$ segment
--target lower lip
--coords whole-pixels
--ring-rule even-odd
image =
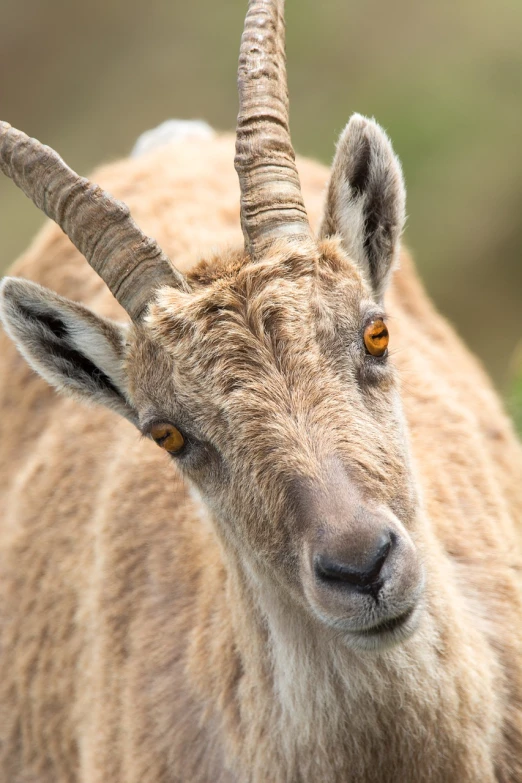
[[[392,633],[397,630],[403,628],[411,617],[414,611],[414,607],[413,607],[402,615],[382,622],[374,626],[356,631],[357,635],[368,638],[383,636]]]

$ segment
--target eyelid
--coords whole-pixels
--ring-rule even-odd
[[[365,313],[364,317],[362,321],[362,329],[366,328],[367,325],[373,321],[378,320],[383,320],[385,324],[386,324],[390,317],[385,311],[381,310],[376,310]]]
[[[141,434],[145,437],[152,437],[151,434],[152,427],[156,424],[162,423],[160,419],[153,419],[147,420],[140,425],[140,430]]]
[[[163,418],[155,416],[153,418],[147,419],[140,425],[140,431],[143,437],[146,437],[157,443],[152,436],[152,428],[157,425],[170,425],[179,431],[185,442],[185,447],[184,451],[186,451],[188,447],[193,447],[201,443],[200,439],[187,431],[184,426],[179,425],[167,417]]]
[[[169,425],[179,430],[185,438],[185,433],[184,429],[180,428],[174,421],[167,417],[162,418],[157,416],[145,420],[140,426],[140,431],[143,436],[152,438],[152,431],[153,427],[160,425]]]

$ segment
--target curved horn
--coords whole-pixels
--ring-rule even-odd
[[[241,220],[246,246],[253,257],[259,256],[270,241],[282,235],[311,235],[301,191],[289,130],[288,96],[285,59],[284,0],[250,0],[241,42],[238,73],[239,113],[237,122],[235,167],[239,177],[241,192]]]
[[[55,151],[4,122],[0,122],[0,169],[15,182],[33,202],[60,226],[106,284],[133,321],[140,321],[155,289],[162,285],[169,285],[189,291],[185,278],[172,265],[157,243],[142,232],[131,218],[128,207],[70,169]]]

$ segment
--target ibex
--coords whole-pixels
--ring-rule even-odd
[[[3,783],[511,783],[522,782],[522,591],[521,582],[522,452],[496,395],[480,367],[428,301],[399,242],[405,215],[403,176],[386,134],[375,122],[354,114],[340,138],[320,218],[325,168],[299,159],[302,193],[289,133],[282,0],[250,0],[240,52],[236,157],[244,247],[240,247],[230,138],[181,140],[99,171],[102,184],[128,203],[135,218],[160,244],[144,235],[122,203],[70,170],[56,153],[3,122],[0,126],[0,166],[62,230],[50,223],[2,285],[1,312],[4,328],[30,366],[66,396],[57,396],[31,372],[6,338],[2,344],[1,401],[1,566],[0,778]],[[106,407],[84,408],[84,399]]]

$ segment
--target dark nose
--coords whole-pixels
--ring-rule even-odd
[[[383,584],[382,569],[392,549],[395,536],[391,531],[385,531],[374,541],[371,551],[362,562],[359,556],[357,564],[350,563],[348,557],[342,559],[325,553],[316,555],[314,559],[314,566],[316,577],[320,582],[336,587],[344,587],[362,592],[369,592],[376,598]]]

